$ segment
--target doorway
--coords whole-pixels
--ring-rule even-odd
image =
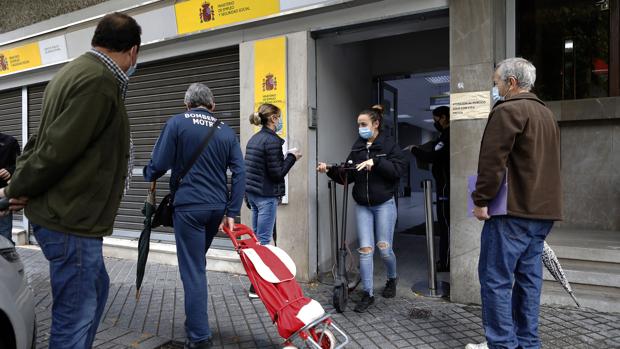
[[[433,125],[433,110],[442,106],[449,106],[450,77],[449,70],[443,69],[426,72],[378,78],[378,102],[391,111],[385,116],[396,125],[395,130],[391,132],[402,149],[410,145],[421,145],[438,138],[439,134]],[[408,170],[401,178],[398,193],[397,206],[398,216],[393,243],[399,266],[401,285],[420,290],[427,278],[427,260],[424,195],[421,183],[427,179],[432,181],[434,190],[436,184],[431,172],[432,165],[418,160],[409,152],[404,152],[409,162]],[[433,216],[435,220],[435,261],[439,258],[439,229],[437,209],[437,198],[433,189]],[[449,273],[438,273],[438,281],[449,282]]]
[[[436,134],[433,130],[431,107],[449,99],[449,36],[447,11],[437,11],[414,23],[411,19],[405,23],[369,23],[360,28],[336,30],[316,35],[317,113],[317,162],[339,163],[345,160],[357,136],[357,116],[360,111],[380,102],[384,107],[385,132],[389,132],[402,148],[411,144],[420,144],[432,139]],[[418,185],[422,179],[432,178],[430,171],[417,168],[414,159],[410,156],[410,169],[402,176],[398,190],[398,224],[395,231],[394,244],[400,279],[398,290],[400,296],[413,295],[411,288],[415,283],[426,279],[426,237],[418,234],[417,226],[424,221],[424,210],[421,190]],[[317,184],[318,271],[325,281],[329,278],[334,262],[332,239],[329,228],[329,194],[326,175],[318,175]],[[357,242],[353,200],[349,197],[347,238],[353,259],[358,259]],[[384,267],[380,255],[375,253],[375,292],[379,293],[386,280]]]

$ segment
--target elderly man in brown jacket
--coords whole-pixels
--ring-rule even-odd
[[[499,63],[494,74],[494,94],[499,97],[490,114],[481,144],[476,189],[471,195],[475,204],[474,215],[484,222],[479,263],[479,274],[481,289],[483,323],[487,343],[467,345],[467,349],[496,348],[541,348],[541,343],[538,334],[539,307],[542,285],[542,253],[544,241],[555,221],[562,219],[560,168],[560,131],[553,114],[537,96],[530,91],[534,84],[536,71],[531,63],[521,58],[510,58]],[[497,194],[506,174],[508,186],[507,215],[489,216],[488,204]]]

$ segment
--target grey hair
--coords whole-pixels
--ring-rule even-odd
[[[194,108],[199,106],[203,106],[211,109],[214,105],[214,97],[212,91],[205,85],[201,83],[192,83],[186,91],[184,99],[184,103],[191,108]]]
[[[536,69],[532,63],[523,58],[518,57],[516,58],[509,58],[504,60],[497,64],[496,70],[499,76],[502,81],[508,81],[508,78],[512,76],[517,80],[518,86],[522,89],[529,91],[533,88],[536,78]]]

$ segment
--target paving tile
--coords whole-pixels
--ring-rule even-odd
[[[110,292],[103,319],[98,329],[94,348],[181,349],[185,340],[183,287],[176,266],[148,264],[140,298],[136,301],[134,284],[135,261],[106,257],[106,266],[111,279]],[[344,313],[333,313],[333,321],[350,334],[351,343],[346,348],[406,348],[427,349],[461,348],[468,343],[484,341],[480,307],[418,297],[399,297],[389,300],[380,299],[364,314],[352,313],[353,301]],[[283,342],[261,301],[247,299],[248,281],[246,277],[232,274],[209,272],[209,323],[214,335],[214,348],[278,348]],[[543,306],[540,318],[540,333],[544,349],[559,348],[620,348],[620,315]],[[35,348],[47,348],[51,323],[51,296],[48,265],[41,252],[35,249],[17,248],[26,268],[27,277],[35,292],[38,333]],[[306,295],[322,303],[331,312],[331,286],[319,284],[303,285]],[[428,313],[426,318],[412,318],[409,313],[416,308],[415,314]],[[360,297],[354,293],[351,301]]]

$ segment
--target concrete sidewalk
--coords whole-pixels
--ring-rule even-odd
[[[95,343],[95,348],[181,348],[175,341],[184,342],[184,311],[182,286],[176,266],[148,264],[140,301],[135,299],[135,261],[106,258],[106,264],[111,280],[109,299]],[[351,348],[463,348],[466,343],[484,341],[479,307],[458,304],[401,294],[398,298],[387,300],[378,296],[375,303],[366,314],[358,314],[351,311],[334,315],[335,320],[352,338]],[[246,291],[249,283],[246,277],[232,274],[209,272],[209,322],[214,333],[215,348],[275,348],[282,342],[263,305],[259,300],[249,300]],[[541,313],[541,333],[544,348],[620,348],[620,314],[608,314],[582,310],[543,307]],[[35,293],[38,330],[37,348],[47,348],[50,324],[51,300],[48,265],[39,249],[31,247],[19,247],[18,251],[24,262],[27,274]],[[331,286],[319,284],[305,284],[305,293],[320,302],[330,311]],[[410,317],[412,309],[417,310],[417,317]]]

